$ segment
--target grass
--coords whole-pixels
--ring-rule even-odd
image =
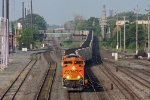
[[[10,83],[14,82],[15,79],[14,78],[10,78]]]
[[[100,45],[99,43],[99,45],[100,48],[104,48],[110,50],[114,52],[120,52],[120,48],[117,49],[110,46],[107,46],[101,43]],[[131,49],[126,49],[125,52],[128,53],[135,53],[135,50]],[[122,53],[124,48],[122,46],[121,51]]]
[[[37,60],[37,57],[29,56],[28,59],[31,60]]]
[[[46,92],[44,96],[44,99],[47,99],[48,93],[50,91],[48,91],[50,87],[52,81],[52,77],[50,77],[48,83],[47,87],[46,88]]]

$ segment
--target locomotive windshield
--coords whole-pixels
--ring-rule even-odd
[[[83,64],[83,61],[75,61],[74,64]]]
[[[64,61],[64,64],[72,64],[72,61]]]
[[[71,55],[67,56],[67,58],[79,58],[79,56],[74,55]]]

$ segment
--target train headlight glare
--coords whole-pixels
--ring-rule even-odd
[[[72,70],[75,70],[75,67],[73,65]]]
[[[82,77],[78,76],[78,80],[79,79]]]
[[[67,79],[71,78],[69,77],[71,76],[67,76]]]

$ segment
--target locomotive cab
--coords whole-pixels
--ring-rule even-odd
[[[68,55],[64,57],[63,56],[62,65],[62,82],[63,86],[70,88],[75,88],[80,87],[84,85],[84,61],[81,56],[73,54],[69,55]]]

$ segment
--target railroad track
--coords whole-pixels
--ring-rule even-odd
[[[61,54],[60,49],[59,49],[55,51],[56,56],[60,59],[62,59],[62,55]]]
[[[133,62],[139,64],[139,65],[143,65],[147,67],[149,67],[150,65],[150,64],[145,64],[147,63],[142,62],[139,60],[133,60]]]
[[[38,54],[40,53],[36,53],[31,55],[32,57],[30,61],[24,68],[17,77],[6,91],[2,96],[0,100],[10,100],[13,99],[11,100],[15,99],[16,95],[17,97],[17,94],[19,91],[22,85],[25,81],[28,75],[33,67],[37,61],[37,54]]]
[[[150,76],[149,72],[143,69],[139,69],[141,70],[137,70],[145,75],[149,76],[150,78]]]
[[[88,81],[90,82],[88,82],[90,86],[92,89],[93,90],[88,90],[90,89],[86,90],[89,91],[94,92],[95,95],[94,98],[95,96],[94,100],[111,100],[108,95],[106,91],[105,90],[102,85],[93,73],[90,68],[92,66],[90,64],[86,64],[89,66],[86,66],[85,72],[87,77],[88,77]]]
[[[81,93],[79,92],[68,92],[68,100],[82,100]]]
[[[141,98],[132,91],[126,83],[125,83],[119,78],[108,68],[107,67],[106,65],[102,64],[102,65],[105,70],[105,72],[100,66],[100,68],[103,72],[115,85],[116,87],[117,85],[117,87],[120,91],[125,97],[126,99],[131,100],[129,99],[136,100],[141,100]]]
[[[51,91],[53,82],[55,76],[57,65],[50,56],[50,51],[51,53],[52,49],[47,50],[44,54],[44,56],[47,61],[49,65],[49,67],[45,75],[40,88],[36,97],[35,100],[49,100],[50,98]]]
[[[145,87],[150,89],[150,82],[143,78],[137,75],[126,68],[119,68],[119,72],[120,71],[125,74],[131,78],[136,81],[143,86],[145,86]],[[142,80],[142,82],[140,81],[138,80]],[[145,83],[145,84],[144,85],[144,83]]]
[[[118,64],[114,64],[116,65],[112,67],[118,67],[119,68],[119,72],[120,70],[121,72],[129,77],[137,82],[143,86],[145,86],[145,87],[150,89],[150,82],[148,81],[146,80],[148,79],[145,79],[137,75],[128,69],[134,69],[132,68],[128,68],[130,67],[126,68],[126,66],[119,66]],[[139,70],[139,68],[138,71],[148,76],[149,76],[147,72],[148,71],[143,70]],[[111,63],[112,63],[114,62],[108,61]],[[142,82],[140,81],[138,80],[142,80]],[[133,70],[137,70],[137,69],[135,69]]]
[[[149,71],[148,71],[144,69],[140,69],[128,67],[127,66],[125,67],[131,70],[132,70],[136,71],[134,70],[138,71],[138,72],[150,77]]]

